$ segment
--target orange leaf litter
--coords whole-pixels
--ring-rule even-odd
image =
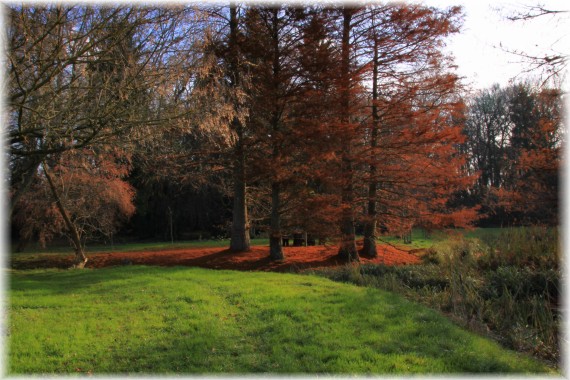
[[[86,268],[98,268],[122,265],[179,266],[191,266],[215,269],[225,269],[251,271],[266,271],[289,272],[312,268],[337,266],[346,264],[337,257],[338,247],[333,245],[324,246],[292,247],[282,247],[286,259],[282,261],[270,261],[269,256],[269,246],[253,246],[250,251],[237,253],[233,253],[226,248],[185,248],[147,251],[101,253],[89,253]],[[377,245],[378,257],[371,259],[360,257],[362,265],[368,263],[391,265],[415,264],[420,262],[419,257],[411,253],[386,245]],[[26,268],[50,267],[66,268],[71,265],[72,257],[46,257],[26,263]],[[18,265],[19,269],[25,269]]]

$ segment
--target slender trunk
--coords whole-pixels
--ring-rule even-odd
[[[174,242],[173,227],[173,214],[172,210],[170,206],[168,206],[169,220],[169,228],[171,244],[175,243]]]
[[[282,247],[282,233],[281,228],[280,205],[280,183],[274,182],[271,187],[272,189],[272,201],[270,223],[270,260],[284,260],[285,258]]]
[[[368,187],[368,199],[367,220],[364,227],[364,234],[362,255],[368,257],[377,257],[376,238],[376,206],[377,182],[376,173],[377,169],[373,161],[376,154],[377,140],[378,136],[379,118],[377,100],[378,102],[378,42],[375,38],[374,45],[373,68],[372,97],[372,121],[370,139],[371,153],[369,171],[370,177]]]
[[[365,224],[364,229],[363,250],[362,248],[361,254],[366,257],[373,258],[378,256],[377,252],[376,241],[376,204],[375,200],[376,190],[376,183],[372,182],[369,184],[369,188],[368,213],[368,219]]]
[[[278,18],[278,9],[274,8],[272,18],[272,42],[273,56],[272,73],[273,109],[271,117],[272,142],[273,148],[272,156],[274,162],[278,160],[281,153],[279,126],[280,122],[279,101],[279,78],[281,69],[280,60]],[[282,247],[281,214],[281,184],[277,179],[273,179],[271,186],[271,192],[272,198],[270,224],[270,260],[284,260],[285,258]],[[275,169],[280,171],[280,168]]]
[[[412,229],[411,227],[405,231],[402,236],[404,244],[411,244],[412,242]]]
[[[84,268],[84,267],[88,260],[84,253],[83,248],[79,234],[76,227],[69,216],[63,204],[51,177],[47,169],[47,165],[43,162],[43,167],[45,176],[47,180],[51,191],[56,201],[56,205],[63,219],[65,224],[69,231],[72,243],[74,247],[75,255],[74,268]]]
[[[354,213],[352,203],[353,199],[352,194],[353,191],[352,178],[350,178],[343,186],[341,200],[344,208],[342,212],[340,229],[341,231],[341,240],[338,255],[342,260],[349,261],[359,261],[355,237]],[[352,171],[352,166],[350,160],[343,160],[344,171]]]
[[[241,134],[238,134],[238,142],[236,148],[236,159],[234,171],[233,204],[233,209],[232,228],[230,244],[230,250],[234,252],[240,252],[249,251],[251,246],[249,232],[246,195],[245,168],[245,154],[241,140]]]
[[[359,261],[355,238],[355,234],[353,202],[353,168],[351,155],[352,135],[349,130],[343,143],[341,153],[341,177],[343,181],[342,188],[341,200],[343,207],[340,224],[341,236],[341,240],[338,255],[341,259],[348,261]],[[343,11],[343,28],[341,54],[341,58],[340,89],[341,93],[340,106],[341,110],[340,121],[344,128],[348,129],[348,125],[350,121],[350,42],[351,21],[353,10],[349,8],[345,7]]]
[[[234,197],[233,202],[233,213],[230,246],[230,250],[236,252],[248,251],[250,248],[250,242],[247,209],[246,183],[245,178],[245,154],[244,145],[243,126],[237,117],[233,117],[232,128],[236,133],[237,139],[234,158],[234,169],[233,178],[234,182],[233,193]],[[237,10],[235,3],[230,3],[230,10],[229,63],[232,85],[235,89],[239,86],[238,49],[238,43],[237,39],[238,33]]]

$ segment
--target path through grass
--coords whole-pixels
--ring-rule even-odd
[[[183,373],[350,373],[365,374],[549,372],[547,367],[529,358],[501,348],[495,343],[461,330],[434,311],[378,289],[363,288],[306,275],[221,271],[176,267],[167,268],[131,266],[91,270],[42,270],[9,272],[8,309],[8,373],[85,373],[102,374],[147,373],[160,374]]]

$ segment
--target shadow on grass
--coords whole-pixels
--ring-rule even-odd
[[[145,280],[138,280],[139,275],[153,273],[153,268],[145,266],[125,266],[121,267],[116,267],[109,270],[92,269],[36,270],[24,271],[15,273],[13,272],[8,274],[9,289],[16,291],[40,291],[57,295],[62,295],[90,290],[91,292],[104,293],[108,289],[115,289],[122,283],[129,283],[129,287],[135,286],[139,283],[146,284]],[[175,267],[171,270],[178,271],[188,270],[191,268]]]

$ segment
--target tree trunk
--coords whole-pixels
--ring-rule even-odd
[[[411,244],[412,242],[412,228],[410,228],[410,229],[405,232],[404,231],[403,238],[403,242],[406,244]]]
[[[352,261],[360,261],[357,250],[355,238],[355,232],[354,219],[352,207],[346,207],[343,211],[341,222],[341,240],[338,255],[342,260],[351,262]]]
[[[378,256],[377,252],[376,241],[376,219],[375,200],[369,198],[368,205],[368,219],[365,224],[364,229],[363,250],[362,248],[361,254],[366,257],[373,258]],[[376,191],[376,187],[374,183],[369,184],[369,194]]]
[[[373,160],[376,154],[379,122],[378,107],[377,103],[378,99],[378,42],[375,38],[374,45],[372,93],[372,122],[370,136],[371,153],[369,171],[370,177],[368,187],[368,199],[367,220],[364,227],[364,237],[362,255],[368,257],[373,258],[378,256],[376,245],[376,196],[377,190],[376,167]]]
[[[368,258],[374,258],[378,256],[376,244],[376,220],[370,221],[365,224],[364,231],[363,248],[361,252],[361,255]]]
[[[238,136],[238,142],[236,148],[236,159],[234,171],[234,184],[233,191],[234,195],[233,204],[232,230],[230,244],[230,250],[234,252],[240,252],[249,251],[251,246],[249,232],[246,195],[245,168],[245,154],[243,150],[241,132]]]
[[[343,143],[341,153],[341,171],[340,176],[343,182],[342,187],[341,201],[343,208],[340,225],[341,235],[341,240],[338,255],[342,260],[349,261],[359,261],[355,238],[355,233],[353,204],[353,168],[351,154],[352,134],[349,130]],[[347,7],[343,8],[343,27],[341,53],[341,59],[340,88],[341,93],[340,106],[341,108],[340,121],[346,129],[349,124],[350,120],[350,43],[351,20],[354,10]]]
[[[173,227],[173,214],[172,210],[170,206],[168,206],[169,222],[169,228],[171,244],[175,243],[174,242]]]
[[[282,247],[282,233],[281,229],[280,206],[280,183],[274,182],[271,187],[272,189],[272,201],[270,223],[270,260],[284,260],[285,258]]]
[[[279,11],[276,7],[272,13],[272,26],[271,30],[273,57],[272,72],[273,108],[271,118],[272,141],[273,149],[272,156],[274,161],[278,160],[281,153],[279,128],[280,130],[279,93],[279,84],[281,68],[281,58],[279,46],[279,21],[278,17]],[[277,179],[273,179],[271,186],[271,194],[272,198],[270,224],[270,260],[284,260],[285,258],[282,247],[281,214],[281,184]],[[277,168],[276,171],[282,168]]]
[[[245,173],[245,154],[244,145],[243,126],[237,116],[232,120],[232,127],[237,136],[234,159],[234,170],[233,177],[234,181],[233,194],[233,211],[230,250],[234,252],[242,252],[250,250],[250,241],[247,208],[247,203]],[[235,3],[230,3],[230,26],[229,47],[230,51],[229,56],[230,76],[232,81],[231,85],[235,88],[239,87],[238,48],[238,39],[237,9]]]
[[[84,253],[83,248],[79,234],[76,227],[71,220],[60,198],[56,188],[50,175],[47,169],[47,165],[43,164],[44,173],[48,182],[51,191],[56,201],[56,205],[63,219],[65,224],[69,231],[72,243],[74,247],[75,255],[74,265],[71,267],[83,269],[88,260]]]

